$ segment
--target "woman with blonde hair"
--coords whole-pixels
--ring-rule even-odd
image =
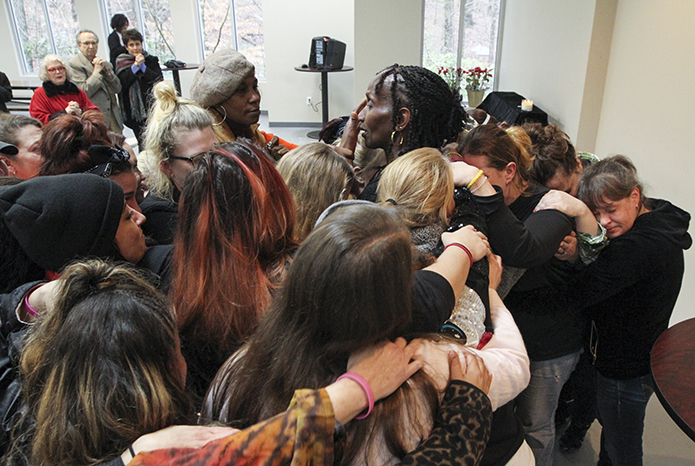
[[[432,148],[421,148],[410,152],[400,157],[386,167],[383,174],[377,190],[377,202],[395,201],[402,213],[406,224],[411,227],[419,227],[429,225],[436,222],[440,222],[447,227],[454,205],[454,182],[451,164],[442,154],[439,150]]]
[[[329,205],[357,194],[358,184],[352,168],[346,160],[335,152],[331,147],[323,143],[317,142],[303,145],[291,151],[282,158],[276,167],[285,181],[294,200],[296,209],[295,239],[300,242],[311,232],[319,216]]]
[[[212,128],[212,120],[209,114],[193,101],[177,96],[175,90],[170,84],[162,82],[156,85],[154,89],[155,100],[150,110],[147,126],[145,130],[145,145],[146,151],[141,153],[140,164],[151,190],[141,205],[143,212],[149,219],[143,231],[149,236],[154,238],[161,244],[171,244],[176,226],[178,199],[186,177],[193,168],[195,156],[210,149],[217,141]]]

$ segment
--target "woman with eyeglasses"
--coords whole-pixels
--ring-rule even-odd
[[[41,62],[39,73],[39,78],[43,81],[43,85],[35,90],[30,103],[29,111],[31,116],[41,121],[44,125],[54,118],[63,114],[81,115],[85,110],[98,110],[98,107],[91,102],[83,90],[79,89],[75,84],[70,81],[70,73],[65,60],[57,55],[47,55]]]
[[[193,101],[177,96],[174,88],[169,83],[161,82],[154,87],[153,95],[155,99],[151,108],[145,133],[145,151],[141,152],[140,165],[150,187],[150,191],[141,205],[143,212],[148,218],[148,224],[144,229],[145,234],[161,244],[172,244],[178,216],[178,200],[187,175],[193,169],[195,156],[208,150],[217,142],[212,126],[212,120],[209,114]]]

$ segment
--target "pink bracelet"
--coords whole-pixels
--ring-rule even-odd
[[[347,372],[337,378],[337,382],[338,381],[344,378],[348,378],[358,383],[364,391],[367,396],[368,400],[368,408],[366,413],[357,416],[354,418],[359,420],[364,419],[369,416],[372,411],[374,407],[375,401],[373,393],[371,388],[369,384],[363,377],[358,374],[351,372]]]
[[[473,261],[471,252],[470,251],[467,247],[462,244],[454,242],[446,246],[444,250],[451,246],[455,246],[460,248],[468,255],[470,263],[470,265],[472,265],[474,261]]]
[[[39,313],[29,305],[29,297],[33,291],[35,291],[38,287],[39,286],[35,286],[30,289],[26,294],[24,298],[24,305],[27,311],[32,315],[38,318],[39,314]]]

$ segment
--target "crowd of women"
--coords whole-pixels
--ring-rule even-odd
[[[576,152],[568,137],[555,126],[478,124],[465,114],[459,93],[423,67],[393,65],[377,74],[336,140],[297,146],[258,129],[261,100],[253,65],[235,50],[220,50],[210,55],[196,72],[189,99],[178,97],[169,83],[143,84],[151,65],[143,51],[128,48],[139,39],[126,29],[122,34],[127,53],[115,56],[123,87],[142,84],[126,96],[140,145],[137,156],[120,135],[110,133],[101,112],[86,106],[71,112],[71,101],[41,121],[18,115],[0,115],[3,169],[8,176],[0,178],[0,293],[0,388],[1,442],[6,464],[82,465],[103,464],[412,464],[553,465],[557,409],[565,388],[575,400],[570,425],[560,444],[566,453],[577,449],[596,415],[603,427],[599,465],[641,465],[643,421],[652,387],[648,353],[657,336],[667,327],[681,284],[690,215],[667,201],[647,198],[631,161],[623,155],[599,159]],[[71,91],[61,61],[51,57],[46,64],[48,89]]]

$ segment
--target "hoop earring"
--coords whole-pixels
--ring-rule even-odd
[[[212,123],[212,126],[219,126],[223,124],[226,120],[227,116],[225,107],[221,105],[222,106],[218,106],[223,109],[224,115],[223,119],[218,123]],[[217,113],[219,113],[218,111]],[[215,109],[216,111],[216,108]]]
[[[403,137],[400,131],[393,131],[391,135],[391,141],[393,145],[400,145],[403,141]],[[395,140],[395,136],[397,132],[399,136],[399,139],[397,143]]]

